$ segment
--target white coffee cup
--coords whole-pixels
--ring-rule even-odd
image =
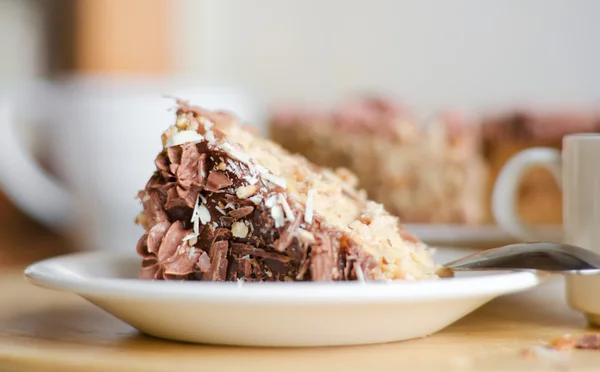
[[[133,250],[142,230],[133,222],[141,207],[139,201],[134,199],[138,190],[142,189],[154,170],[154,159],[162,147],[160,135],[175,119],[175,100],[164,96],[174,96],[211,109],[224,109],[236,112],[241,118],[250,122],[256,120],[259,112],[243,93],[236,89],[223,87],[195,85],[179,81],[152,79],[131,79],[98,77],[70,78],[59,82],[37,82],[0,96],[0,155],[4,160],[0,162],[0,187],[15,203],[32,216],[50,227],[65,231],[75,237],[80,249]],[[36,162],[24,140],[24,133],[30,136],[36,145],[44,145],[55,175],[48,175]]]
[[[523,240],[560,240],[600,253],[600,134],[574,134],[563,137],[563,152],[550,148],[533,148],[520,152],[510,159],[499,174],[492,196],[493,213],[499,225],[512,235]],[[562,237],[542,233],[525,224],[519,217],[515,207],[517,193],[520,183],[528,169],[540,166],[545,167],[555,175],[562,188],[563,202],[563,228]],[[567,277],[567,295],[571,306],[584,312],[593,323],[600,324],[600,276]]]

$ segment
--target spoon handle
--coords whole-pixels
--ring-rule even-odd
[[[559,273],[582,274],[588,275],[593,273],[600,272],[600,255],[586,249],[572,245],[550,242],[526,243],[514,244],[478,252],[448,263],[444,266],[453,270],[482,270],[503,269],[526,270],[540,270]]]

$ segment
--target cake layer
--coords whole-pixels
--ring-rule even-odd
[[[145,210],[136,219],[147,231],[139,240],[137,249],[143,260],[140,277],[158,279],[276,281],[310,280],[317,281],[362,279],[367,280],[435,278],[437,269],[426,246],[416,238],[405,232],[396,218],[385,211],[382,206],[367,199],[364,192],[356,189],[357,178],[344,168],[334,171],[316,166],[300,156],[291,154],[273,142],[258,137],[249,129],[238,124],[237,118],[229,113],[208,111],[179,101],[176,123],[163,134],[163,150],[156,159],[156,171],[139,195]]]

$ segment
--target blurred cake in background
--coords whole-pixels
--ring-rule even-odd
[[[488,183],[488,199],[491,200],[491,195],[498,173],[509,159],[518,152],[529,148],[542,146],[561,149],[562,139],[565,135],[575,133],[586,133],[600,131],[600,116],[596,113],[590,111],[586,112],[538,112],[521,110],[508,113],[489,115],[482,120],[482,134],[484,154],[490,169],[490,177]],[[519,193],[518,206],[519,213],[523,220],[531,224],[562,224],[562,202],[560,189],[554,177],[548,170],[541,168],[531,170],[524,180]],[[486,202],[490,222],[492,221],[491,212],[491,201]]]
[[[367,190],[370,198],[382,203],[403,222],[418,223],[445,223],[476,224],[485,222],[487,215],[486,189],[488,180],[487,168],[482,156],[479,126],[474,125],[456,113],[444,113],[425,123],[420,122],[407,110],[387,100],[379,98],[368,98],[349,102],[330,112],[295,109],[280,110],[274,113],[269,124],[271,137],[290,151],[300,153],[321,166],[348,168],[358,175],[361,187]]]

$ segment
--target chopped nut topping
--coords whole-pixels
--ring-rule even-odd
[[[176,134],[178,133],[178,130],[176,126],[172,126],[166,130],[161,136],[163,147],[166,147],[167,145],[167,141]]]
[[[231,232],[234,237],[243,238],[245,238],[248,234],[249,229],[248,228],[245,223],[238,221],[232,224]]]
[[[226,164],[224,162],[220,162],[218,166],[218,169],[221,170],[225,170],[226,168]]]
[[[257,192],[257,188],[253,185],[249,185],[247,186],[243,186],[239,187],[236,191],[236,196],[241,199],[245,199],[253,195]]]
[[[175,123],[176,127],[182,130],[186,128],[189,122],[189,120],[186,114],[180,114],[177,118]]]

